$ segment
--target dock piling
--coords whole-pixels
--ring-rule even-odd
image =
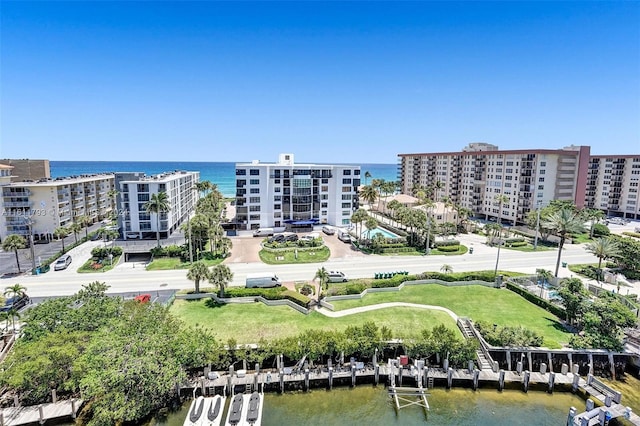
[[[40,424],[44,424],[45,422],[43,406],[40,404],[39,406],[38,404],[38,408],[39,422]]]
[[[353,366],[352,364],[351,369],[352,387],[355,387],[356,385],[356,368],[354,364]]]
[[[518,360],[516,370],[518,375],[522,374],[523,368],[523,362]]]
[[[594,409],[595,405],[594,401],[591,399],[587,399],[586,404],[586,410],[584,411],[590,411]]]
[[[379,383],[379,365],[376,363],[374,366],[374,381],[377,386]]]
[[[284,391],[284,372],[281,368],[279,371],[279,374],[280,390],[282,394]]]
[[[475,366],[473,360],[469,360],[468,363],[468,373],[471,374],[472,374]]]
[[[530,371],[525,369],[523,381],[524,392],[527,393],[528,391],[529,384],[530,378]]]
[[[561,374],[563,375],[567,375],[568,371],[568,365],[565,363],[563,363],[561,367]]]
[[[495,373],[497,373],[499,370],[499,365],[498,361],[493,361],[492,371]]]
[[[449,390],[452,386],[453,373],[453,369],[452,368],[448,368],[447,373],[447,387]]]
[[[547,370],[547,364],[545,363],[541,363],[540,368],[540,373],[542,374],[546,374]]]
[[[574,423],[574,419],[577,412],[577,410],[574,406],[570,407],[567,419],[567,425],[573,425]]]
[[[329,367],[328,369],[329,383],[329,387],[330,391],[332,389],[333,381],[333,367]]]
[[[51,392],[52,398],[52,402],[55,403],[57,402],[57,394],[56,389],[52,389]]]
[[[479,383],[479,374],[480,372],[477,368],[473,370],[473,389],[476,390],[478,389]]]
[[[305,384],[305,391],[308,391],[309,389],[309,375],[310,373],[308,368],[304,370]]]
[[[580,377],[579,375],[575,374],[573,378],[572,385],[572,389],[575,393],[577,391],[579,387],[579,383]]]
[[[549,375],[548,390],[549,393],[553,393],[554,386],[555,382],[555,373],[551,372]]]
[[[499,374],[499,389],[501,392],[504,388],[505,376],[505,371],[502,369],[500,369]]]

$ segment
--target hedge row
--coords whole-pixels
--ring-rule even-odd
[[[510,243],[514,243],[525,242],[525,238],[519,237],[510,237],[512,238],[507,238],[503,241],[508,244]]]
[[[253,297],[260,296],[268,300],[289,300],[303,307],[309,308],[310,298],[297,292],[289,290],[284,287],[277,287],[265,289],[266,288],[238,288],[232,287],[225,289],[224,295],[226,298],[241,297]]]
[[[442,241],[435,241],[433,246],[436,248],[440,249],[442,247],[454,246],[458,246],[460,245],[460,241],[456,240],[444,240]]]
[[[528,243],[525,241],[518,241],[516,242],[511,242],[513,243],[506,242],[506,247],[522,247],[527,246]]]
[[[96,247],[90,251],[93,258],[99,259],[103,259],[107,258],[110,253],[114,257],[120,256],[123,252],[122,247],[116,246],[109,247]]]
[[[566,316],[566,311],[550,302],[537,296],[518,286],[509,282],[506,282],[506,288],[518,294],[524,298],[528,301],[552,313],[558,317],[564,319]]]
[[[185,245],[169,245],[162,247],[153,247],[150,251],[153,257],[181,257],[185,253],[186,253],[188,249]]]
[[[450,246],[443,246],[437,247],[437,250],[441,252],[455,252],[459,250],[461,246],[457,245],[452,245]]]
[[[632,236],[630,237],[640,238],[640,233],[636,232],[630,232],[626,231],[622,233],[622,234],[626,236]]]
[[[416,251],[416,249],[412,247],[401,246],[403,247],[389,248],[377,249],[376,252],[381,253],[395,253],[412,252]]]

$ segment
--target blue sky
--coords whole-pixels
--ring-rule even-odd
[[[396,163],[398,153],[458,150],[470,142],[483,141],[499,145],[503,149],[558,148],[571,144],[591,145],[594,154],[640,153],[640,2],[420,2],[398,3],[286,2],[282,3],[166,2],[0,2],[1,30],[0,157],[63,160],[92,160],[275,161],[279,152],[292,152],[300,162]]]

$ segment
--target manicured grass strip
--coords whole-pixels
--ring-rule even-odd
[[[502,248],[507,250],[511,250],[525,252],[538,252],[551,250],[555,250],[557,248],[543,246],[539,244],[538,245],[537,249],[534,249],[534,247],[532,244],[528,244],[528,245],[520,247],[511,247],[503,246]]]
[[[390,302],[404,302],[436,305],[448,308],[460,316],[470,318],[476,321],[482,320],[504,326],[514,326],[521,325],[540,333],[544,338],[544,346],[551,348],[558,348],[569,341],[571,334],[563,330],[557,317],[543,309],[532,304],[513,292],[503,289],[497,289],[480,286],[470,286],[450,287],[435,285],[423,285],[407,286],[398,292],[392,292],[368,294],[362,300],[331,301],[337,311],[362,306]]]
[[[263,249],[259,253],[260,259],[267,264],[285,264],[308,263],[312,263],[323,262],[329,259],[330,255],[330,250],[325,246],[315,249],[297,250],[297,259],[294,248],[285,251],[271,252]]]
[[[459,247],[457,251],[450,252],[444,251],[439,250],[438,248],[434,248],[430,250],[429,255],[443,255],[447,256],[456,255],[460,255],[464,254],[468,252],[468,248],[467,247],[463,245],[459,245]]]
[[[165,270],[184,269],[188,269],[191,263],[187,262],[182,262],[180,258],[176,257],[162,257],[154,259],[150,264],[147,265],[146,270]],[[214,259],[202,259],[201,261],[205,263],[208,266],[214,266],[222,262],[225,259],[219,258]]]
[[[239,343],[257,343],[261,338],[272,339],[295,335],[307,329],[341,330],[350,325],[361,325],[372,320],[380,327],[384,325],[392,331],[392,335],[400,337],[419,333],[424,328],[431,328],[436,325],[443,324],[454,330],[458,330],[454,320],[445,312],[408,308],[391,308],[351,315],[340,318],[330,318],[316,312],[304,315],[286,306],[269,307],[261,303],[247,304],[230,304],[219,307],[208,307],[205,299],[197,301],[175,300],[170,311],[191,326],[197,325],[211,329],[222,342],[234,337]]]

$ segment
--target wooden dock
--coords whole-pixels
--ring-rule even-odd
[[[54,403],[43,404],[35,406],[19,407],[14,407],[2,409],[0,413],[0,426],[13,426],[38,423],[43,424],[48,420],[75,419],[79,410],[83,404],[83,400],[78,399],[74,400],[59,401]]]

